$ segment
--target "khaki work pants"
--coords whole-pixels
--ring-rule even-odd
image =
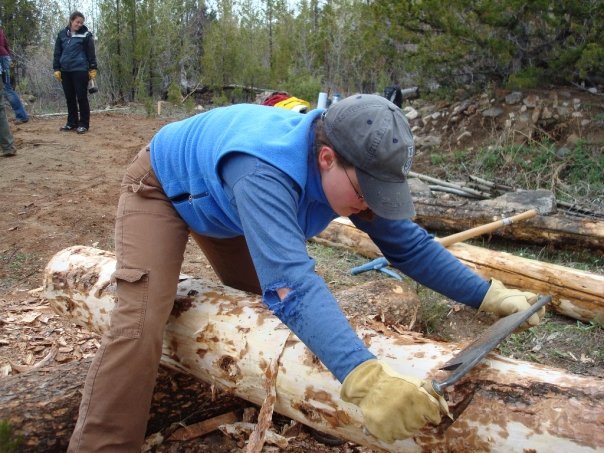
[[[89,370],[83,392],[78,420],[68,448],[68,452],[138,452],[143,442],[161,354],[164,329],[174,303],[179,275],[189,234],[189,230],[164,193],[151,168],[149,150],[146,146],[132,161],[122,182],[116,221],[115,240],[117,268],[113,276],[117,284],[118,303],[112,313],[110,330],[105,336]],[[195,238],[224,284],[260,294],[259,284],[244,237],[219,240],[193,234]]]

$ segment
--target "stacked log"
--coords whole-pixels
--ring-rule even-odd
[[[560,214],[553,214],[540,216],[496,230],[492,234],[501,238],[528,243],[569,249],[578,247],[587,248],[596,252],[604,253],[604,221],[596,218],[575,218]],[[500,219],[501,210],[480,202],[463,200],[447,200],[423,197],[414,199],[416,214],[415,221],[429,231],[462,231]]]
[[[495,251],[465,244],[454,244],[447,249],[465,264],[487,279],[495,278],[512,287],[522,288],[533,292],[553,295],[553,302],[550,306],[557,312],[569,317],[587,322],[592,321],[604,322],[604,276],[557,265],[515,256],[509,253]],[[336,219],[321,233],[314,240],[330,246],[347,248],[369,258],[381,257],[381,252],[366,234],[356,228],[346,219]]]
[[[259,297],[218,285],[209,285],[195,278],[180,282],[175,306],[166,329],[162,362],[229,390],[237,396],[261,405],[265,396],[265,382],[275,362],[277,366],[275,411],[321,431],[373,448],[391,451],[514,451],[521,448],[526,451],[553,452],[563,451],[586,452],[604,448],[604,432],[597,428],[604,420],[604,391],[599,380],[570,374],[560,370],[492,355],[447,393],[452,412],[458,414],[454,423],[424,429],[416,437],[388,445],[363,431],[361,411],[339,399],[340,385],[299,340],[267,310]],[[86,247],[72,247],[57,254],[49,263],[45,272],[45,294],[54,310],[77,323],[100,332],[107,331],[110,311],[116,302],[109,278],[116,265],[109,253]],[[461,346],[430,341],[413,333],[396,333],[376,321],[370,321],[362,322],[356,317],[352,324],[371,350],[400,373],[427,379],[442,377],[440,368]]]

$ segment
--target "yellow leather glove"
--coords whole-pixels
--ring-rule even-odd
[[[92,69],[88,71],[89,75],[90,80],[91,79],[95,79],[97,75],[97,71],[96,69]]]
[[[374,359],[365,362],[356,367],[344,380],[341,390],[340,395],[343,400],[359,406],[363,414],[365,425],[369,432],[379,439],[389,443],[410,437],[429,422],[439,424],[441,420],[441,411],[448,414],[447,404],[443,397],[436,398],[425,390],[431,386],[425,381],[412,377],[400,375],[385,364]]]
[[[54,76],[57,81],[61,82],[62,80],[61,71],[54,71]]]
[[[528,309],[532,305],[537,302],[537,295],[529,292],[525,292],[515,289],[508,289],[498,280],[492,278],[490,287],[478,310],[489,312],[501,317]],[[521,330],[529,327],[538,325],[545,314],[545,306],[529,318],[524,324],[520,326]]]

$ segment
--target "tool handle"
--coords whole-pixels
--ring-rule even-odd
[[[432,390],[438,395],[442,397],[444,397],[444,386],[441,385],[438,381],[434,380],[432,380],[431,383]],[[430,390],[426,389],[430,393],[431,393]]]
[[[441,238],[436,239],[445,247],[447,247],[453,244],[460,242],[494,231],[503,226],[534,217],[540,213],[535,209],[531,209],[531,210],[509,217],[483,225],[478,226],[458,233]]]
[[[358,266],[351,269],[351,274],[354,275],[360,274],[360,273],[372,270],[378,270],[384,267],[388,266],[388,262],[385,257],[381,257],[362,265]]]

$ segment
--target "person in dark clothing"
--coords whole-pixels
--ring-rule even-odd
[[[80,134],[86,133],[89,129],[90,115],[87,88],[89,80],[96,78],[97,70],[97,64],[93,36],[84,24],[85,18],[81,12],[76,11],[71,14],[68,26],[59,32],[55,43],[53,65],[55,78],[62,83],[66,99],[68,111],[68,116],[66,125],[62,127],[60,131],[70,131],[75,130]]]
[[[12,108],[15,114],[17,124],[18,123],[25,123],[29,121],[29,117],[18,95],[11,84],[11,76],[10,71],[13,64],[13,61],[11,57],[12,52],[11,52],[8,41],[3,30],[0,27],[0,75],[2,78],[2,83],[6,97]]]

